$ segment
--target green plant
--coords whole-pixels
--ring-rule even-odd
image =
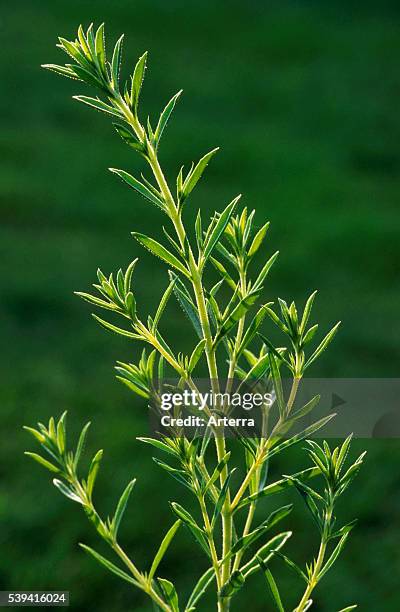
[[[77,100],[114,117],[116,130],[126,144],[144,158],[153,174],[151,180],[142,175],[140,180],[123,170],[110,170],[167,215],[175,235],[164,229],[168,247],[138,232],[132,233],[139,243],[169,266],[169,284],[153,317],[140,318],[132,285],[136,258],[125,272],[119,270],[116,277],[98,272],[97,295],[78,292],[84,300],[123,319],[125,327],[93,315],[105,329],[151,346],[150,355],[144,350],[138,365],[118,362],[117,377],[135,393],[157,407],[167,373],[173,372],[179,389],[200,393],[193,373],[202,361],[206,362],[212,393],[221,397],[214,413],[223,417],[230,413],[224,394],[243,388],[264,391],[272,385],[276,401],[261,406],[261,429],[250,437],[237,426],[232,444],[243,449],[243,467],[237,486],[224,428],[218,425],[207,427],[204,436],[189,438],[180,427],[160,437],[139,439],[167,455],[173,465],[156,458],[155,462],[192,492],[195,503],[190,512],[176,501],[170,504],[176,520],[164,538],[148,572],[141,572],[119,544],[118,529],[135,482],[131,481],[123,493],[112,518],[102,519],[94,506],[93,491],[103,451],[95,454],[85,479],[77,473],[88,426],[83,429],[74,452],[67,445],[64,413],[57,423],[51,418],[47,427],[39,422],[38,429],[27,427],[51,459],[32,453],[28,454],[55,474],[54,484],[64,495],[81,505],[98,532],[124,565],[124,570],[85,545],[81,546],[107,569],[148,594],[158,609],[194,611],[205,591],[215,585],[218,611],[228,610],[236,594],[254,572],[263,571],[276,609],[285,610],[272,569],[273,563],[284,562],[296,572],[305,585],[295,612],[307,610],[312,604],[311,595],[318,582],[334,563],[348,538],[353,522],[338,528],[335,522],[335,504],[357,473],[363,461],[363,454],[346,471],[344,467],[351,437],[332,451],[326,442],[321,445],[308,439],[335,415],[325,417],[289,436],[289,431],[318,405],[318,395],[301,407],[296,406],[297,391],[305,372],[327,347],[337,331],[337,324],[310,353],[309,348],[319,326],[307,327],[316,292],[309,297],[300,317],[295,304],[279,300],[279,317],[268,302],[254,310],[261,297],[265,280],[278,254],[273,254],[254,277],[250,273],[254,258],[266,236],[269,223],[256,230],[253,210],[249,215],[245,207],[239,214],[237,197],[205,227],[199,209],[192,239],[182,219],[186,202],[218,149],[211,150],[185,173],[182,166],[176,181],[176,190],[172,191],[160,166],[158,151],[161,138],[181,92],[172,97],[162,112],[155,127],[139,118],[138,105],[146,64],[146,53],[139,59],[129,83],[120,84],[122,37],[116,42],[110,63],[107,59],[103,25],[95,32],[91,25],[86,34],[80,26],[75,42],[61,38],[58,46],[73,59],[66,66],[46,65],[50,70],[96,87],[104,97],[75,96]],[[257,527],[253,527],[258,501],[290,487],[297,489],[304,499],[320,534],[320,546],[316,557],[303,570],[282,551],[293,532],[286,530],[269,537],[268,532],[291,513],[292,504],[274,509]],[[183,608],[173,582],[157,576],[160,563],[181,524],[188,530],[209,560],[210,566],[198,581]],[[166,341],[159,326],[166,304],[174,295],[199,338],[190,356],[177,353]],[[273,456],[306,439],[312,466],[267,484],[268,467]],[[260,331],[266,316],[284,335],[287,346],[279,349]],[[287,370],[291,379],[290,392],[286,393],[281,374]],[[323,483],[323,490],[312,489],[308,483],[318,477]],[[219,281],[211,284],[212,267]],[[257,344],[261,347],[256,353],[249,348]],[[206,405],[207,416],[214,411]]]

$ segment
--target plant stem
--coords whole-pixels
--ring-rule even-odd
[[[168,605],[161,599],[152,586],[140,573],[123,550],[118,543],[113,544],[113,548],[116,553],[128,568],[132,574],[139,573],[141,587],[151,598],[160,608],[166,612],[171,612],[171,607]]]
[[[321,537],[321,541],[318,553],[310,579],[298,606],[295,608],[295,612],[303,612],[306,605],[310,597],[318,582],[318,577],[323,565],[327,546],[329,540],[329,536],[333,511],[333,499],[331,496],[331,501],[329,507],[327,508],[325,520]]]
[[[219,570],[218,559],[214,539],[212,534],[212,530],[206,506],[203,496],[200,493],[198,497],[202,513],[205,529],[207,539],[209,544],[210,552],[215,573],[218,590],[222,587],[221,578]]]
[[[102,536],[104,539],[123,562],[130,572],[135,580],[137,587],[146,592],[159,607],[166,612],[171,612],[171,608],[162,600],[148,581],[138,569],[118,543],[117,541],[112,541],[108,538]],[[81,499],[86,501],[86,509],[88,517],[98,530],[99,523],[105,528],[104,524],[97,512],[92,502],[88,497],[84,488],[81,484],[75,472],[67,470],[67,478],[77,492]]]
[[[155,151],[151,147],[149,161],[155,178],[168,207],[178,238],[183,249],[188,248],[188,262],[197,306],[204,339],[206,343],[205,350],[211,385],[214,395],[219,392],[218,370],[210,325],[204,293],[201,276],[190,245],[186,246],[186,234],[181,217],[161,168]],[[232,539],[232,515],[230,505],[230,495],[228,491],[221,514],[222,514],[223,543],[222,558],[226,556],[231,547]],[[222,460],[226,453],[225,438],[216,434],[215,440],[218,462]],[[221,566],[221,585],[229,580],[230,570],[230,560],[228,559]],[[222,488],[228,476],[228,469],[226,465],[220,474],[220,483]],[[225,609],[229,610],[229,602],[225,602]]]
[[[264,460],[264,445],[262,445],[258,455],[249,469],[231,504],[231,510],[233,511],[239,503],[249,484],[251,479],[256,471],[262,464]]]
[[[314,568],[313,573],[305,590],[301,600],[299,604],[295,610],[295,612],[303,612],[306,605],[317,583],[317,577],[322,567],[323,562],[326,551],[327,542],[322,539],[321,542],[316,562]]]
[[[288,416],[290,413],[293,407],[301,378],[302,377],[296,376],[293,379],[292,385],[291,389],[286,408],[286,415]]]
[[[219,392],[218,372],[214,350],[212,344],[212,338],[202,285],[200,277],[197,271],[193,280],[193,285],[200,319],[206,343],[206,355],[211,383],[214,394]],[[222,510],[222,521],[223,539],[222,558],[224,558],[230,550],[232,541],[232,515],[230,505],[230,492],[228,491]],[[215,438],[215,442],[218,460],[220,462],[226,453],[225,438],[217,432]],[[229,579],[230,573],[230,559],[228,559],[222,564],[221,571],[221,577],[222,585],[226,583]],[[221,488],[223,486],[228,476],[228,469],[226,465],[221,472],[220,479]],[[227,607],[222,609],[229,610],[229,602],[226,602]]]

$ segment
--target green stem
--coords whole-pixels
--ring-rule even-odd
[[[244,330],[245,321],[246,315],[243,315],[240,319],[238,324],[238,328],[233,353],[229,365],[229,369],[227,379],[227,383],[226,392],[230,393],[232,386],[233,378],[238,359],[238,350],[240,346]],[[245,294],[246,290],[246,274],[242,267],[241,269],[240,274],[240,282],[242,294]]]
[[[151,599],[165,612],[171,612],[171,608],[161,599],[147,579],[142,574],[117,542],[102,536],[104,539],[123,562],[130,572],[136,582],[136,586],[148,594]],[[67,471],[68,475],[68,479],[77,492],[81,499],[86,501],[87,515],[98,531],[99,524],[106,530],[105,522],[102,521],[85,489],[81,484],[75,472]]]
[[[251,479],[255,474],[257,469],[261,467],[265,458],[264,447],[263,444],[260,448],[258,456],[255,458],[253,463],[249,469],[232,502],[231,507],[232,512],[239,503],[242,497],[250,483]]]
[[[295,612],[303,612],[308,600],[309,600],[312,593],[318,582],[317,578],[320,571],[322,567],[326,551],[327,542],[322,539],[319,550],[313,573],[305,590],[301,600],[298,606],[295,610]]]
[[[206,344],[205,351],[212,389],[214,394],[219,392],[218,370],[210,325],[202,283],[202,279],[192,251],[190,245],[186,245],[186,234],[181,217],[161,168],[155,151],[151,147],[149,162],[158,185],[165,200],[180,243],[184,250],[188,249],[188,261],[201,327]],[[232,516],[230,508],[230,495],[228,491],[222,511],[223,545],[222,557],[226,556],[231,547],[232,539]],[[226,453],[225,440],[223,436],[215,435],[215,441],[218,461],[221,461]],[[223,584],[229,580],[230,570],[230,561],[229,559],[221,566],[221,580]],[[226,465],[220,474],[220,483],[222,488],[228,475],[228,469]]]
[[[261,443],[259,450],[259,455],[256,457],[240,487],[231,505],[231,510],[234,510],[239,503],[249,484],[253,476],[259,472],[266,457],[266,453],[268,452],[269,439]],[[300,377],[294,377],[290,393],[286,407],[286,414],[289,414],[293,406],[297,393],[300,381]]]
[[[214,539],[212,534],[212,530],[206,506],[203,496],[199,493],[198,497],[205,527],[205,531],[209,546],[210,550],[211,557],[216,579],[218,590],[222,587],[221,578],[219,570],[218,557],[216,550]]]
[[[196,269],[193,280],[193,285],[201,324],[206,344],[206,355],[211,383],[214,394],[219,392],[218,372],[210,327],[201,280],[200,276]],[[223,544],[222,553],[222,558],[225,558],[230,550],[232,543],[232,530],[233,526],[230,499],[230,492],[228,491],[221,513],[222,515]],[[226,453],[225,438],[217,432],[215,438],[215,442],[217,454],[218,462],[222,460]],[[226,583],[229,579],[230,573],[230,560],[229,558],[221,565],[221,575],[222,585]],[[228,475],[228,468],[226,465],[220,474],[220,485],[223,486]],[[229,601],[227,604],[226,610],[229,610]]]
[[[243,537],[247,535],[250,531],[256,507],[256,502],[251,502],[247,516],[245,524],[242,535]],[[236,554],[235,560],[233,566],[233,571],[238,570],[240,565],[241,560],[243,555],[243,549]]]
[[[303,612],[308,600],[309,600],[312,593],[318,583],[318,577],[323,566],[327,546],[329,539],[329,535],[331,528],[331,524],[333,512],[333,501],[331,501],[329,506],[327,509],[325,520],[322,533],[320,546],[310,579],[309,580],[306,588],[298,606],[295,608],[295,612]]]
[[[146,592],[150,597],[160,608],[166,612],[171,612],[171,607],[164,602],[159,596],[154,589],[150,583],[139,573],[141,578],[140,583],[141,584],[140,588]],[[123,550],[119,545],[120,544],[115,543],[112,547],[116,553],[133,575],[135,571],[138,572],[137,569]]]
[[[293,407],[297,393],[299,385],[301,378],[300,376],[295,376],[293,379],[292,385],[291,389],[286,408],[286,415],[288,416],[290,413]]]

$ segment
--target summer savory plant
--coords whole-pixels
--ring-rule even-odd
[[[54,485],[69,499],[79,504],[115,558],[106,558],[82,543],[81,547],[110,572],[144,592],[152,601],[156,609],[170,612],[204,610],[203,594],[214,590],[218,612],[226,611],[234,607],[236,593],[251,586],[251,576],[260,571],[265,577],[266,597],[271,596],[271,606],[281,612],[288,608],[274,574],[279,563],[286,564],[299,578],[299,596],[294,611],[303,612],[311,607],[313,591],[339,557],[355,521],[339,526],[336,520],[336,503],[360,470],[364,453],[352,465],[347,463],[351,436],[335,448],[309,439],[335,415],[326,416],[305,427],[301,421],[317,407],[319,396],[313,397],[305,406],[298,406],[298,388],[306,371],[328,346],[338,329],[336,324],[317,345],[313,344],[319,325],[308,325],[316,292],[309,297],[302,311],[278,299],[279,314],[270,302],[260,304],[265,279],[278,256],[275,252],[254,275],[252,261],[264,242],[269,223],[256,228],[253,211],[239,210],[239,196],[206,222],[199,209],[192,233],[188,231],[183,214],[192,193],[217,149],[210,151],[188,169],[180,168],[174,188],[168,183],[162,169],[158,153],[164,132],[181,92],[173,96],[160,115],[156,125],[141,119],[139,100],[146,64],[146,53],[140,57],[128,82],[121,83],[120,70],[123,36],[116,43],[110,60],[106,53],[103,24],[95,31],[91,25],[85,33],[81,26],[74,42],[60,37],[58,46],[69,56],[69,64],[44,66],[57,73],[94,87],[99,96],[74,96],[78,101],[112,117],[116,131],[125,143],[147,162],[151,174],[138,178],[119,168],[110,170],[160,211],[170,222],[163,243],[136,231],[132,234],[139,244],[166,264],[167,288],[154,315],[145,317],[137,307],[132,277],[137,259],[124,271],[107,276],[99,269],[95,295],[78,293],[86,301],[114,316],[112,320],[93,315],[103,328],[145,345],[139,364],[117,363],[118,378],[155,408],[165,379],[177,378],[176,388],[199,392],[194,372],[205,363],[213,394],[232,391],[234,385],[251,390],[273,388],[275,401],[260,407],[261,429],[250,436],[237,427],[228,438],[225,427],[208,427],[203,435],[188,436],[182,427],[139,440],[157,449],[156,464],[192,492],[192,507],[186,508],[176,501],[170,502],[173,523],[146,569],[140,569],[119,541],[119,527],[136,481],[130,481],[120,498],[112,517],[102,517],[95,504],[93,493],[103,451],[97,451],[84,478],[80,462],[89,424],[84,427],[74,450],[67,441],[65,413],[56,421],[52,417],[47,426],[39,423],[37,429],[26,427],[42,447],[44,454],[26,453],[54,474]],[[255,524],[256,508],[289,487],[304,500],[321,541],[314,557],[299,564],[290,557],[291,530],[287,526],[292,504],[270,507],[260,523]],[[183,529],[206,558],[209,568],[198,578],[185,602],[172,581],[159,575],[160,565],[179,529]],[[193,352],[185,356],[165,341],[161,326],[164,309],[171,298],[183,310],[193,328]],[[268,469],[274,457],[304,440],[307,464],[274,482],[268,482]],[[261,328],[268,319],[282,333],[285,347],[277,347]],[[240,448],[244,459],[235,467],[228,446]],[[220,404],[214,409],[221,417],[229,413],[222,393]],[[289,391],[283,383],[283,374],[291,379]],[[353,604],[340,612],[357,607]],[[217,284],[210,281],[217,274]]]

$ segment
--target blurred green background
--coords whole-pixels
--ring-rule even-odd
[[[132,229],[161,236],[161,215],[105,170],[110,166],[133,170],[139,162],[115,135],[108,119],[73,102],[70,95],[87,92],[85,87],[39,69],[41,63],[64,61],[54,46],[58,35],[73,37],[79,23],[106,21],[109,41],[125,31],[125,71],[131,70],[137,57],[148,48],[151,57],[141,106],[154,117],[174,92],[185,89],[160,152],[169,176],[216,145],[222,146],[187,209],[201,206],[204,214],[220,209],[240,191],[246,205],[257,208],[257,222],[271,221],[267,256],[279,247],[281,255],[269,278],[268,299],[281,297],[303,301],[314,287],[320,290],[314,314],[325,328],[340,318],[344,324],[333,345],[314,370],[314,376],[397,377],[400,328],[399,307],[399,183],[400,9],[398,2],[310,1],[189,2],[170,0],[35,2],[21,0],[3,5],[1,17],[0,178],[0,260],[2,284],[0,295],[1,378],[0,515],[0,589],[69,589],[72,610],[118,611],[151,609],[147,600],[105,572],[77,548],[80,540],[102,550],[80,510],[54,490],[43,470],[22,456],[23,450],[35,446],[20,427],[69,410],[70,431],[75,432],[89,419],[93,421],[88,450],[106,449],[97,498],[104,513],[110,512],[126,481],[137,475],[138,482],[123,530],[127,551],[144,567],[171,520],[167,500],[185,499],[180,489],[153,464],[150,450],[134,440],[147,432],[146,408],[114,379],[112,367],[117,359],[136,360],[140,348],[108,334],[94,324],[85,305],[72,295],[75,289],[88,290],[98,266],[107,272],[125,266],[138,254],[141,259],[135,279],[141,313],[153,309],[166,282],[165,269],[129,237]],[[343,519],[360,518],[343,557],[315,594],[315,611],[331,612],[358,601],[362,610],[392,612],[400,608],[399,577],[400,444],[396,440],[357,440],[352,452],[368,447],[368,462],[342,505]],[[205,566],[183,531],[177,538],[163,571],[185,594]],[[289,550],[300,563],[313,556],[317,542],[306,510],[298,503],[293,516],[296,535]],[[236,609],[264,610],[268,595],[261,576],[237,600]],[[166,333],[176,339],[182,351],[192,345],[179,312],[165,321]],[[289,603],[297,594],[296,580],[285,569],[278,575]],[[296,450],[275,466],[275,476],[306,461]]]

